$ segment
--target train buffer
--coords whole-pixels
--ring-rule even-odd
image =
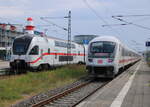
[[[150,67],[143,61],[141,61],[137,63],[124,72],[113,80],[104,87],[98,91],[90,97],[85,100],[78,105],[76,106],[79,107],[150,107]]]

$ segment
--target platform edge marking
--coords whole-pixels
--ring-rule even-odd
[[[131,77],[129,79],[122,89],[119,93],[118,95],[114,100],[110,106],[111,107],[121,107],[122,104],[124,99],[128,92],[131,86],[136,73],[137,73],[138,70],[141,65],[141,62],[137,67],[135,71]]]

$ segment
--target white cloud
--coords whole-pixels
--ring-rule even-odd
[[[14,4],[23,3],[24,4],[29,3],[30,0],[3,0],[3,1],[7,2],[16,3]]]
[[[5,6],[1,7],[0,8],[0,13],[1,17],[13,17],[20,16],[24,15],[24,11],[16,7],[12,7]]]
[[[28,16],[28,15],[32,15],[32,16],[35,15],[35,16],[38,16],[38,15],[41,16],[41,15],[50,15],[51,14],[59,13],[63,11],[66,11],[66,10],[80,11],[81,10],[83,11],[83,10],[87,10],[87,6],[84,4],[83,0],[54,0],[54,1],[45,0],[43,2],[42,1],[37,1],[37,0],[5,0],[5,2],[4,2],[4,0],[1,1],[1,6],[0,6],[0,13],[2,16],[26,16],[26,15]],[[103,11],[103,7],[108,6],[110,7],[112,5],[112,2],[109,2],[107,1],[107,2],[103,1],[101,2],[101,1],[97,1],[97,0],[87,0],[88,3],[91,5],[93,8],[98,9],[99,11]],[[6,4],[2,4],[2,1]],[[8,4],[6,2],[8,2]]]

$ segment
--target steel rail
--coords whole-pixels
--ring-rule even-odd
[[[91,81],[87,81],[89,82],[84,83],[72,88],[67,90],[63,92],[53,96],[47,99],[36,104],[32,105],[32,107],[40,107],[45,105],[51,102],[53,102],[53,101],[63,97],[64,96],[68,95],[69,93],[74,92],[74,91],[79,89],[91,83]]]
[[[75,107],[76,106],[87,98],[93,94],[101,88],[105,86],[108,82],[107,82],[103,84],[98,88],[97,88],[92,92],[83,98],[79,101],[75,103],[72,107]]]
[[[47,99],[36,104],[32,105],[32,107],[41,107],[47,104],[54,102],[56,100],[60,99],[65,96],[66,96],[71,93],[86,86],[90,84],[92,81],[90,81],[85,83],[84,83],[72,88],[67,90],[63,92],[53,96]],[[93,91],[87,95],[83,98],[81,99],[73,105],[71,106],[74,107],[84,100],[85,99],[93,94],[98,90],[107,84],[109,82],[106,82],[101,85],[101,86],[97,88]]]

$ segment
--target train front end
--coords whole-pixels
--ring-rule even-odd
[[[98,39],[100,40],[96,39],[98,40],[92,40],[89,45],[88,50],[88,57],[86,63],[86,68],[90,76],[97,77],[114,77],[115,74],[117,69],[116,67],[115,60],[116,51],[117,46],[116,42],[113,42],[106,39]]]
[[[12,50],[11,54],[12,52],[10,63],[10,67],[13,69],[27,69],[29,66],[30,65],[26,62],[29,62],[30,59],[28,58],[30,58],[27,54],[27,53],[29,50],[30,45],[33,38],[32,36],[25,35],[21,36],[15,39],[13,43]]]

